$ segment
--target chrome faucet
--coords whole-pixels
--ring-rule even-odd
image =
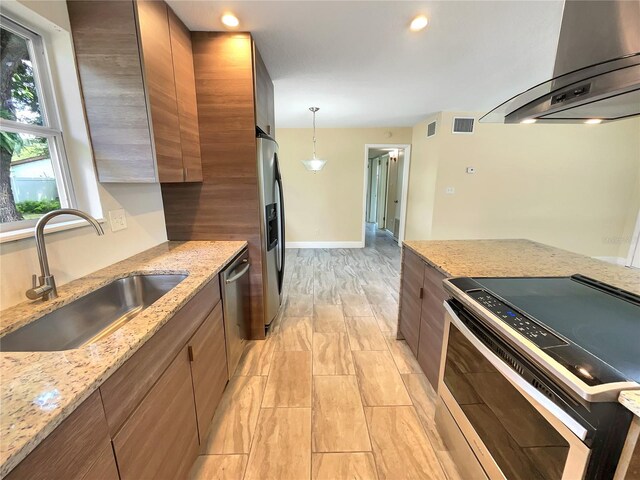
[[[38,284],[35,273],[32,277],[32,288],[26,291],[26,296],[33,301],[40,298],[44,301],[56,298],[58,297],[54,276],[50,273],[44,236],[44,229],[49,220],[60,215],[73,215],[84,219],[90,223],[95,229],[99,236],[104,234],[102,226],[98,223],[96,219],[84,212],[76,209],[63,208],[49,212],[41,217],[38,221],[35,227],[35,235],[36,247],[40,265],[41,273]]]

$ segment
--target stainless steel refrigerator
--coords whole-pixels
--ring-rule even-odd
[[[278,145],[272,138],[258,129],[257,134],[257,153],[260,206],[262,218],[261,226],[262,232],[262,259],[265,319],[265,326],[270,325],[277,315],[282,304],[285,262],[285,235],[284,204],[281,173],[278,161]]]

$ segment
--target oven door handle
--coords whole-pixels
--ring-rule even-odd
[[[560,422],[579,438],[584,441],[587,437],[588,431],[579,423],[565,412],[542,393],[519,375],[508,365],[489,349],[472,333],[460,319],[450,305],[448,301],[444,301],[444,306],[446,311],[450,317],[451,321],[473,346],[511,383],[527,397],[531,398]]]

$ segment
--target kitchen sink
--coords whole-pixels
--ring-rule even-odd
[[[116,280],[24,326],[0,338],[0,350],[5,352],[60,351],[78,348],[95,342],[113,333],[184,280],[187,275],[177,274],[152,274],[148,275],[134,275]]]

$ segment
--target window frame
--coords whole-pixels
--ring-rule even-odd
[[[51,70],[42,33],[38,33],[37,29],[26,25],[3,12],[0,16],[0,21],[2,28],[26,39],[30,58],[34,74],[34,78],[42,120],[42,125],[29,124],[0,118],[0,128],[7,132],[28,134],[47,138],[49,146],[49,152],[59,198],[62,208],[76,208],[77,204],[72,182],[69,165],[65,149],[59,111],[52,79]],[[12,222],[0,223],[0,235],[34,227],[39,219],[27,219]],[[53,219],[51,223],[64,223],[64,218]]]

